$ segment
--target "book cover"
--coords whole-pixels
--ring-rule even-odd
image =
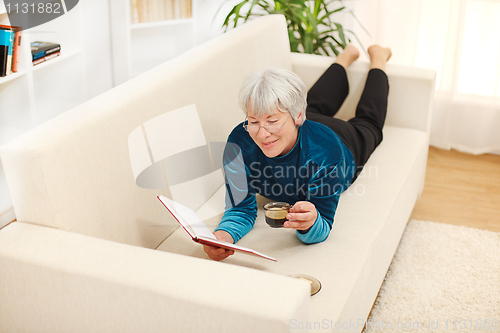
[[[233,250],[274,261],[278,261],[276,259],[267,255],[263,254],[251,249],[226,242],[217,239],[210,230],[196,214],[193,210],[161,195],[157,197],[169,212],[170,212],[183,228],[191,237],[193,241],[203,244]]]
[[[7,75],[7,65],[9,46],[10,39],[10,35],[8,30],[0,30],[0,77],[3,77]]]

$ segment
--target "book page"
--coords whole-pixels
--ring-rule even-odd
[[[203,237],[216,240],[216,238],[210,230],[204,223],[196,214],[193,210],[174,201],[169,199],[164,196],[159,196],[158,198],[191,236],[192,238]]]

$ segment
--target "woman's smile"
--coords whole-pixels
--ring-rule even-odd
[[[280,139],[276,139],[276,140],[264,142],[262,142],[262,145],[263,147],[268,149],[274,146],[274,144]]]

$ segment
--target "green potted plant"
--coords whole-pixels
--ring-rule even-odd
[[[314,54],[333,55],[332,54],[338,55],[346,46],[352,40],[345,34],[347,33],[357,38],[353,31],[344,29],[341,24],[332,21],[332,15],[346,9],[341,0],[243,0],[233,7],[226,17],[223,24],[226,32],[229,27],[235,27],[241,22],[245,22],[253,17],[271,14],[283,14],[287,21],[291,51]],[[333,10],[334,3],[338,4]],[[353,13],[349,11],[352,16],[355,17]]]

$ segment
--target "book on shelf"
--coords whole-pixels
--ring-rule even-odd
[[[192,15],[192,1],[190,0],[179,0],[179,12],[180,18],[190,18]]]
[[[8,51],[6,67],[6,75],[8,75],[12,74],[12,59],[13,55],[14,39],[14,33],[13,31],[9,31],[8,34]]]
[[[40,58],[38,58],[35,60],[33,60],[33,66],[35,66],[42,63],[59,56],[60,55],[60,51],[56,51],[58,52],[52,53],[50,54]]]
[[[131,12],[131,22],[135,24],[160,21],[183,18],[190,18],[192,15],[192,0],[130,0]]]
[[[8,70],[9,48],[11,47],[11,36],[12,32],[7,30],[0,30],[0,76],[3,77],[7,75],[8,75],[9,71]]]
[[[16,26],[0,25],[1,37],[3,46],[7,46],[8,49],[2,48],[2,53],[7,52],[7,56],[6,60],[4,55],[0,56],[2,59],[0,72],[1,76],[5,76],[18,71],[18,67],[21,43],[22,29]]]
[[[32,60],[34,61],[38,59],[43,58],[50,55],[54,53],[60,52],[61,48],[60,44],[56,43],[48,42],[36,41],[32,43],[31,44],[31,48]]]

